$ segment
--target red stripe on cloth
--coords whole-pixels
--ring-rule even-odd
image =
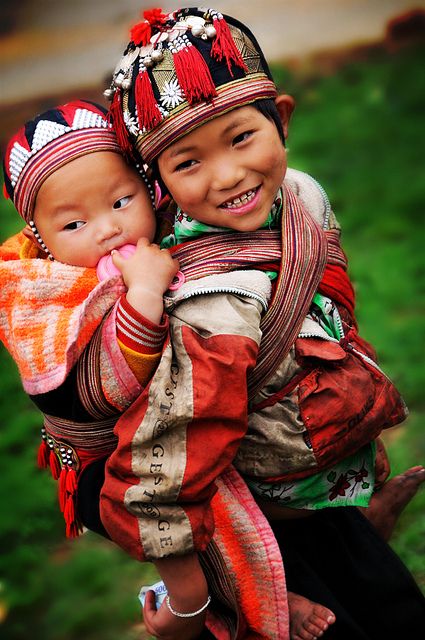
[[[162,323],[158,325],[153,323],[146,318],[132,307],[128,302],[124,294],[118,303],[116,319],[117,337],[124,345],[137,352],[149,354],[154,353],[159,353],[162,349],[163,344],[168,328],[168,317],[164,315]]]

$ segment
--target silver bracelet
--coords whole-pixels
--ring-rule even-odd
[[[193,612],[187,613],[182,613],[174,610],[170,603],[169,595],[167,595],[165,599],[166,600],[166,604],[170,612],[177,617],[182,618],[189,618],[197,616],[201,613],[207,608],[211,601],[211,597],[209,594],[206,603],[202,607],[197,610]]]

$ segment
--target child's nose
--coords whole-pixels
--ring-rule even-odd
[[[245,177],[245,171],[242,166],[234,162],[229,162],[224,159],[219,163],[217,163],[212,180],[212,187],[217,190],[226,190],[231,189],[238,185]]]

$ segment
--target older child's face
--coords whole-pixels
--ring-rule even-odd
[[[113,152],[95,152],[75,159],[57,170],[43,183],[37,195],[34,217],[34,221],[43,241],[55,259],[74,266],[93,267],[97,265],[99,259],[114,249],[126,244],[136,244],[139,238],[145,237],[152,241],[155,233],[155,217],[147,190],[143,182],[135,170],[128,166],[122,156]]]
[[[185,213],[199,221],[210,225],[230,228],[239,231],[251,231],[259,228],[266,220],[286,171],[286,153],[275,124],[250,105],[233,110],[203,125],[168,147],[161,155],[158,161],[160,174],[175,201]]]

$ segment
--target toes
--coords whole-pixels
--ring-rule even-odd
[[[409,480],[413,480],[419,483],[425,479],[425,468],[422,466],[415,466],[408,469],[403,473],[396,477],[403,481]]]
[[[406,470],[403,475],[407,475],[418,472],[425,471],[425,467],[424,467],[421,465],[416,465]]]
[[[299,632],[295,634],[296,635],[291,634],[291,640],[317,640],[318,636],[311,634],[302,628]]]
[[[297,594],[289,593],[288,598],[290,614],[290,636],[291,640],[316,640],[321,637],[331,624],[335,621],[335,617],[331,610],[323,606],[313,602]]]
[[[329,626],[327,622],[321,618],[313,615],[310,619],[305,621],[303,626],[306,631],[311,634],[317,636],[321,633],[327,630],[328,626]]]

